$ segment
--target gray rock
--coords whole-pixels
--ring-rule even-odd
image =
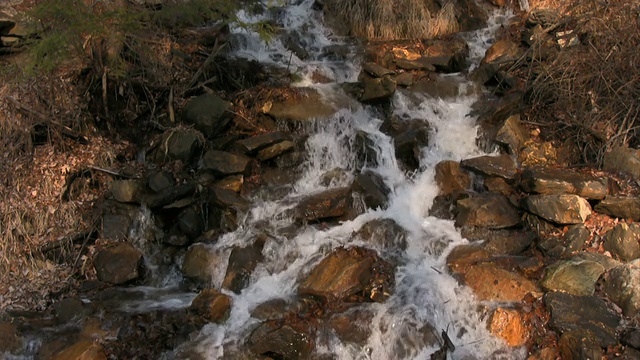
[[[626,264],[616,267],[611,270],[604,276],[603,285],[603,290],[609,299],[622,308],[624,315],[631,317],[637,316],[640,312],[640,259],[638,259]]]
[[[516,178],[517,172],[516,162],[508,155],[500,155],[498,156],[482,156],[464,160],[460,163],[462,167],[483,175],[500,177],[508,180],[512,180]]]
[[[528,135],[520,122],[520,114],[514,114],[516,115],[509,116],[498,130],[496,137],[496,141],[506,146],[511,154],[518,154],[519,150],[523,147],[528,138]]]
[[[633,224],[630,226],[625,223],[620,223],[605,234],[604,249],[612,254],[613,257],[622,261],[627,262],[636,259],[640,257],[640,226]]]
[[[614,172],[627,173],[637,180],[640,179],[640,149],[632,149],[625,147],[617,147],[604,155],[603,169]]]
[[[375,209],[381,208],[383,209],[387,207],[388,200],[390,189],[385,185],[384,180],[380,175],[371,171],[366,171],[357,175],[352,185],[352,189],[353,191],[362,195],[365,204],[368,208]]]
[[[276,131],[255,136],[234,142],[233,149],[243,154],[254,154],[259,151],[270,146],[286,140],[292,140],[292,135],[288,132]]]
[[[560,292],[549,292],[544,295],[544,302],[551,314],[551,318],[549,324],[553,329],[563,333],[573,330],[587,330],[593,332],[598,344],[602,347],[617,344],[617,340],[616,329],[619,325],[620,319],[613,311],[609,309],[605,301],[594,296],[578,296]]]
[[[190,199],[191,195],[196,191],[196,186],[193,184],[183,184],[179,185],[173,186],[164,189],[155,194],[148,194],[145,196],[143,201],[149,208],[154,209],[170,205],[182,199]],[[187,202],[185,206],[190,205]]]
[[[571,259],[558,261],[546,268],[540,284],[546,291],[563,291],[570,294],[580,296],[593,295],[595,290],[595,285],[601,274],[605,272],[605,267],[596,261],[591,261],[578,258],[571,258]]]
[[[510,227],[520,224],[520,218],[518,212],[505,196],[494,194],[486,194],[486,195],[462,199],[457,201],[458,216],[456,218],[456,226],[461,227],[466,226],[473,227],[473,226],[497,229]]]
[[[305,153],[301,151],[293,151],[281,155],[274,159],[275,165],[279,168],[290,168],[295,167],[301,165],[304,161],[306,157]]]
[[[144,185],[140,181],[136,180],[117,180],[112,182],[111,187],[111,191],[115,200],[119,202],[126,203],[140,203],[143,196],[144,189]]]
[[[81,299],[77,297],[71,297],[59,301],[53,304],[53,307],[58,323],[63,324],[67,323],[74,320],[85,317],[89,311],[89,309],[85,307]]]
[[[242,174],[246,172],[252,159],[245,156],[217,150],[209,150],[203,156],[200,169],[212,171],[216,175],[227,176],[237,174]]]
[[[183,115],[185,122],[193,125],[207,137],[212,137],[221,133],[229,122],[231,118],[231,112],[232,104],[216,95],[207,93],[199,96],[189,101],[184,108]]]
[[[559,224],[572,224],[583,223],[591,213],[591,208],[587,200],[576,195],[531,195],[523,200],[523,207],[528,211],[546,220]]]
[[[191,239],[195,239],[202,234],[204,230],[204,226],[203,217],[201,213],[196,209],[198,208],[193,206],[186,209],[181,212],[178,218],[178,224],[181,231]]]
[[[640,197],[630,196],[615,196],[609,195],[594,207],[595,211],[614,217],[625,219],[631,219],[635,221],[640,221]]]
[[[157,147],[153,148],[150,158],[156,163],[161,164],[170,161],[179,160],[185,163],[190,162],[196,152],[202,145],[201,140],[203,138],[201,133],[193,129],[173,129],[165,132],[160,140]]]
[[[150,189],[155,192],[159,192],[168,188],[175,185],[176,181],[174,177],[171,173],[164,171],[157,171],[150,174],[147,178],[147,183]]]
[[[587,261],[597,262],[604,267],[606,271],[608,271],[622,264],[620,261],[615,260],[610,257],[603,254],[598,253],[586,252],[582,252],[577,254],[572,258],[577,259],[581,259]]]
[[[99,280],[114,284],[122,284],[137,279],[141,274],[140,270],[142,263],[142,253],[130,244],[126,243],[119,243],[100,250],[96,255],[93,263]]]
[[[522,172],[520,183],[520,187],[526,192],[542,194],[573,194],[578,195],[587,199],[603,199],[607,195],[608,187],[606,178],[597,178],[572,171],[568,169],[540,168],[530,168]]]

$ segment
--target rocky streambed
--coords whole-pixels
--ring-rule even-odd
[[[257,14],[239,13],[244,22],[271,20],[286,29],[269,43],[245,28],[232,28],[229,36],[233,50],[226,56],[239,64],[255,57],[271,80],[232,98],[206,91],[196,94],[183,106],[178,125],[159,134],[139,154],[133,174],[117,173],[102,206],[102,223],[79,294],[62,299],[43,313],[7,311],[0,326],[0,349],[7,358],[96,359],[116,358],[223,359],[531,359],[640,358],[637,316],[640,305],[640,198],[638,194],[638,150],[618,148],[605,156],[605,171],[562,167],[562,150],[543,140],[539,130],[519,119],[517,84],[496,97],[493,84],[508,75],[499,68],[527,43],[505,46],[497,29],[510,23],[511,13],[497,11],[484,28],[434,40],[362,43],[334,35],[323,25],[322,2],[298,1]],[[275,81],[284,73],[296,73],[294,84]]]

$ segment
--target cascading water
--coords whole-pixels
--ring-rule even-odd
[[[406,174],[396,161],[392,139],[379,130],[382,121],[370,107],[353,103],[328,118],[316,120],[305,125],[307,156],[299,179],[288,194],[279,200],[253,198],[253,207],[242,226],[234,232],[224,235],[212,248],[222,255],[227,255],[231,246],[245,246],[259,234],[269,234],[263,250],[264,259],[253,272],[250,285],[239,294],[227,293],[234,299],[230,317],[224,324],[207,324],[189,346],[210,359],[223,358],[243,343],[258,322],[249,313],[258,305],[268,300],[295,298],[300,274],[306,273],[332,249],[342,246],[359,245],[373,247],[353,240],[352,234],[372,219],[392,219],[408,231],[407,247],[396,271],[395,293],[382,304],[369,304],[375,315],[369,325],[371,334],[364,347],[342,344],[335,336],[318,343],[317,352],[334,354],[340,359],[380,359],[405,358],[426,359],[438,349],[433,346],[407,346],[398,354],[398,344],[416,342],[408,328],[418,329],[430,323],[437,331],[445,330],[456,346],[453,359],[522,358],[525,354],[504,349],[505,345],[487,331],[471,292],[448,274],[445,258],[452,248],[465,242],[451,221],[438,219],[428,214],[438,190],[433,178],[435,164],[443,160],[458,160],[482,154],[476,143],[475,118],[468,116],[477,98],[463,75],[447,76],[447,81],[456,82],[464,95],[445,99],[397,93],[393,100],[393,112],[401,119],[421,119],[431,128],[430,145],[422,150],[419,171]],[[314,85],[311,80],[311,73],[320,72],[337,83],[356,80],[359,70],[358,57],[352,53],[347,60],[331,61],[324,56],[324,48],[342,43],[323,27],[319,14],[312,10],[314,0],[302,0],[256,16],[240,11],[238,17],[244,24],[276,19],[287,31],[295,32],[308,54],[305,60],[290,52],[278,38],[266,43],[258,34],[243,27],[232,28],[236,43],[235,55],[273,66],[288,68],[290,72],[301,75],[299,85],[316,87],[329,98],[348,97],[331,85]],[[321,175],[340,167],[347,175],[333,180],[328,187],[349,186],[358,165],[354,142],[358,131],[365,132],[373,140],[377,158],[370,170],[379,174],[391,190],[390,205],[386,210],[370,210],[356,218],[328,229],[302,228],[293,236],[282,231],[295,223],[287,213],[300,199],[328,188]],[[493,15],[490,28],[465,35],[471,48],[471,61],[477,63],[487,46],[487,40],[501,19],[500,15]],[[224,276],[222,269],[212,283],[219,288]]]

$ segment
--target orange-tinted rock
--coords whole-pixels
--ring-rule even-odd
[[[228,317],[231,306],[231,299],[228,295],[223,294],[212,288],[207,288],[202,291],[193,301],[190,308],[207,320],[218,323],[224,322]]]
[[[437,164],[435,168],[435,179],[440,190],[440,194],[450,194],[456,191],[464,191],[471,187],[471,180],[469,175],[461,170],[459,162],[447,160],[448,161],[443,161]]]
[[[53,360],[106,360],[107,358],[105,353],[101,346],[91,341],[84,340],[78,342],[71,346],[64,349],[58,353],[53,357]]]
[[[538,295],[540,292],[537,286],[531,281],[519,274],[502,269],[492,264],[486,263],[470,266],[464,277],[465,284],[472,288],[478,299],[482,301],[515,302],[522,300],[526,294],[531,293]]]
[[[472,244],[467,244],[458,246],[452,250],[447,258],[447,263],[450,270],[455,273],[465,273],[468,271],[469,267],[477,263],[482,260],[488,259],[491,255],[481,246]]]
[[[508,345],[515,347],[521,346],[525,344],[528,338],[529,334],[528,330],[524,324],[522,317],[519,311],[511,309],[497,308],[489,320],[489,329],[492,334],[505,340]]]

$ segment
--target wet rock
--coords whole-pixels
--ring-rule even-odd
[[[485,27],[489,17],[485,9],[476,2],[472,0],[457,0],[455,2],[456,18],[459,24],[461,31],[468,31],[477,30]]]
[[[431,63],[423,59],[419,58],[415,60],[401,59],[395,59],[394,62],[397,68],[410,71],[415,70],[434,72],[436,71],[435,66]],[[408,71],[400,75],[412,75]],[[395,77],[396,81],[397,81],[398,77]]]
[[[455,247],[448,256],[446,262],[451,272],[459,274],[464,274],[474,265],[484,260],[489,259],[492,255],[479,244],[475,243],[476,244],[466,244]]]
[[[365,64],[364,62],[362,69],[367,73],[375,78],[381,78],[387,75],[395,75],[394,71],[388,69],[375,63],[371,62],[366,62]]]
[[[429,215],[440,219],[451,220],[455,219],[455,204],[459,198],[465,198],[469,196],[465,193],[461,193],[465,196],[458,197],[456,193],[449,195],[439,195],[434,198],[433,202],[428,214]]]
[[[357,168],[370,167],[374,167],[378,166],[376,146],[374,141],[366,131],[358,130],[354,140],[353,149],[357,156]]]
[[[430,40],[426,42],[424,51],[423,51],[419,60],[424,63],[433,65],[438,72],[450,73],[463,71],[468,67],[467,56],[468,58],[469,48],[465,40],[459,37],[452,37],[446,40]]]
[[[404,73],[399,74],[393,78],[397,85],[403,87],[408,87],[412,86],[415,82],[414,76],[412,73],[408,72],[404,72]]]
[[[170,205],[182,199],[189,199],[195,193],[196,189],[195,184],[182,184],[180,185],[172,186],[164,189],[155,194],[147,194],[144,198],[143,202],[151,209],[155,209]]]
[[[301,165],[304,161],[306,157],[305,153],[301,151],[293,151],[284,154],[274,159],[275,165],[279,168],[288,168],[295,167]]]
[[[471,184],[471,180],[469,175],[461,170],[459,162],[449,160],[445,160],[438,163],[435,167],[435,180],[439,188],[439,194],[444,195],[449,195],[456,191],[464,191],[470,188]]]
[[[87,340],[82,340],[57,353],[53,356],[53,360],[107,360],[106,355],[102,346],[95,342]]]
[[[385,184],[382,177],[372,171],[366,171],[357,175],[352,185],[352,191],[361,194],[365,203],[368,208],[375,209],[379,208],[383,209],[387,207],[390,190]]]
[[[542,288],[548,291],[563,291],[570,294],[580,296],[593,295],[595,290],[595,285],[601,274],[605,272],[605,267],[598,262],[586,260],[578,257],[575,257],[568,260],[560,260],[547,267],[540,284]]]
[[[189,207],[181,212],[178,218],[178,225],[182,233],[186,234],[191,240],[195,239],[199,236],[204,232],[204,225],[203,216],[196,207]]]
[[[467,226],[474,226],[492,228],[497,229],[510,227],[520,224],[520,218],[518,213],[505,196],[494,194],[487,194],[485,195],[458,200],[457,205],[458,214],[456,218],[456,226],[460,227]]]
[[[241,155],[215,150],[209,150],[203,156],[201,164],[201,169],[211,171],[216,175],[225,176],[237,174],[243,174],[247,172],[251,158]]]
[[[594,207],[595,211],[614,217],[625,219],[631,219],[635,221],[640,221],[640,197],[628,196],[615,196],[609,195]]]
[[[102,281],[114,284],[122,284],[138,278],[141,274],[140,269],[142,262],[142,253],[132,245],[127,243],[119,243],[100,250],[96,255],[93,262],[95,267],[98,279]]]
[[[520,122],[520,114],[516,114],[508,117],[501,126],[496,137],[496,141],[504,146],[508,149],[510,154],[517,154],[529,137]]]
[[[435,76],[436,77],[421,78],[414,82],[408,89],[412,93],[426,94],[432,97],[442,99],[450,99],[462,95],[466,95],[474,89],[471,87],[462,88],[460,84],[447,77]]]
[[[516,164],[509,155],[500,155],[498,156],[482,156],[470,159],[462,160],[461,166],[474,172],[487,176],[497,176],[509,180],[515,179],[517,172]]]
[[[509,346],[516,347],[524,345],[527,341],[529,337],[529,331],[523,322],[523,318],[518,310],[502,308],[497,308],[490,317],[488,324],[489,331],[495,336],[503,339]]]
[[[158,143],[153,149],[150,154],[150,159],[156,163],[161,164],[170,161],[178,160],[185,164],[190,162],[197,151],[202,145],[201,139],[203,139],[202,134],[196,130],[192,129],[173,129],[165,132]]]
[[[502,269],[491,263],[483,263],[475,265],[471,265],[463,276],[465,284],[473,290],[477,298],[482,301],[515,302],[521,301],[527,294],[531,293],[536,297],[540,292],[538,287],[532,282],[520,274]]]
[[[604,249],[610,252],[614,258],[618,259],[625,262],[640,258],[640,227],[636,224],[629,225],[625,223],[620,223],[605,234]]]
[[[105,239],[118,241],[119,240],[125,240],[128,238],[129,230],[132,224],[132,220],[129,216],[125,215],[115,214],[104,214],[102,221],[102,237]]]
[[[273,299],[265,302],[257,306],[251,313],[251,317],[261,320],[271,320],[278,319],[282,318],[287,310],[288,304],[284,299]]]
[[[111,183],[111,191],[115,200],[119,202],[126,203],[140,203],[142,198],[144,189],[144,185],[140,181],[136,180],[116,180]]]
[[[560,337],[558,345],[560,355],[562,359],[571,360],[594,359],[603,359],[603,350],[598,344],[598,340],[594,334],[590,331],[582,329],[576,329],[564,332]]]
[[[311,272],[299,286],[298,293],[303,296],[310,296],[319,298],[326,302],[344,301],[349,302],[375,301],[383,303],[393,290],[394,282],[394,271],[390,264],[378,257],[375,251],[363,248],[354,247],[349,249],[338,248],[322,260]]]
[[[208,246],[202,243],[197,243],[190,246],[185,255],[182,265],[182,271],[184,275],[190,278],[207,283],[211,282],[215,270],[214,267],[219,264],[221,260],[218,255],[213,252]]]
[[[615,313],[608,308],[605,301],[599,298],[592,296],[579,296],[568,294],[561,292],[549,292],[544,295],[544,302],[551,313],[551,318],[549,323],[552,329],[564,333],[573,330],[584,330],[591,331],[594,335],[596,339],[595,343],[599,344],[602,347],[617,344],[616,328],[619,324],[620,319]]]
[[[254,154],[258,152],[258,151],[286,140],[292,140],[292,135],[288,132],[276,131],[267,133],[236,141],[233,146],[233,150],[246,155],[250,154]]]
[[[429,142],[429,132],[430,130],[428,124],[417,122],[409,122],[411,123],[401,125],[398,132],[393,137],[394,146],[396,158],[409,169],[413,170],[417,169],[420,165],[421,154],[422,148],[427,146]]]
[[[246,247],[234,247],[230,255],[226,272],[222,285],[223,288],[230,290],[238,294],[247,286],[249,285],[250,278],[258,263],[262,261],[263,259],[262,251],[266,238],[262,237],[259,237],[254,244]]]
[[[176,179],[171,173],[163,171],[156,171],[152,173],[147,177],[147,182],[148,186],[152,191],[157,193],[170,187],[176,185]]]
[[[433,326],[427,323],[423,325],[418,324],[415,320],[411,319],[403,321],[394,329],[394,333],[398,335],[392,337],[393,341],[392,348],[392,353],[399,359],[413,359],[418,358],[420,353],[424,348],[436,346],[439,342],[439,340],[435,334],[437,333]]]
[[[216,95],[207,93],[199,96],[189,101],[184,108],[183,115],[184,121],[188,124],[194,125],[196,129],[203,133],[207,137],[212,137],[221,133],[229,122],[231,118],[231,112],[232,104]]]
[[[12,352],[16,351],[20,349],[22,345],[22,341],[20,337],[14,324],[8,322],[0,321],[0,354],[8,352]]]
[[[248,341],[251,352],[257,355],[267,356],[272,358],[289,360],[308,359],[315,347],[308,329],[300,328],[300,326],[294,326],[284,323],[280,320],[266,321],[256,328],[251,334]]]
[[[391,77],[387,76],[380,78],[373,78],[365,76],[362,82],[363,93],[358,98],[358,100],[364,103],[369,103],[376,102],[388,99],[395,93],[397,85]]]
[[[351,309],[344,313],[334,315],[329,319],[328,324],[329,326],[340,340],[345,343],[352,343],[362,346],[366,343],[371,333],[370,325],[374,315],[373,312],[367,309],[359,308]]]
[[[569,227],[567,231],[564,235],[564,241],[563,241],[565,248],[564,254],[568,255],[569,254],[582,250],[585,246],[591,235],[591,232],[582,224],[577,224]]]
[[[298,94],[281,100],[281,101],[266,103],[262,111],[277,120],[290,121],[305,121],[318,118],[325,118],[334,114],[336,110],[324,100],[316,90],[308,88],[297,88]]]
[[[609,271],[604,278],[603,285],[603,290],[606,294],[608,298],[621,308],[625,316],[634,317],[640,313],[640,260],[635,260],[623,265],[618,266]]]
[[[211,288],[207,288],[200,292],[193,301],[190,308],[200,316],[211,322],[218,323],[223,323],[228,318],[231,308],[231,304],[232,302],[230,297],[219,292],[215,289]]]
[[[365,224],[356,232],[355,236],[363,240],[371,243],[384,249],[394,249],[405,250],[407,246],[407,231],[399,225],[392,219],[376,219],[370,221]]]
[[[523,207],[528,211],[549,221],[560,224],[572,224],[583,223],[591,213],[591,208],[588,202],[583,198],[576,195],[531,195],[523,200]]]
[[[297,208],[297,218],[308,221],[315,221],[332,218],[337,218],[346,215],[351,204],[351,188],[337,188],[335,189],[331,189],[309,197],[300,202]]]
[[[80,318],[84,318],[89,311],[85,307],[81,299],[77,297],[71,297],[69,298],[63,299],[53,304],[53,307],[58,323],[63,324],[67,323]]]
[[[471,241],[484,241],[482,248],[490,254],[494,256],[505,255],[518,255],[531,246],[535,237],[535,233],[519,230],[495,230],[477,227],[463,227],[461,230],[461,235]]]
[[[212,187],[210,194],[210,199],[214,206],[218,206],[222,208],[231,208],[239,210],[246,210],[250,207],[250,202],[233,190],[229,190],[217,187]]]
[[[626,173],[630,175],[635,179],[640,179],[640,150],[623,147],[617,147],[604,155],[603,169],[614,172]]]
[[[520,187],[526,192],[542,194],[574,194],[589,199],[602,199],[607,195],[608,187],[606,178],[596,178],[592,176],[577,173],[567,169],[543,168],[530,168],[522,172],[520,183]]]
[[[349,175],[345,169],[337,167],[327,171],[321,175],[320,183],[324,186],[329,187],[329,186],[345,182],[348,179]]]
[[[214,186],[218,187],[225,190],[229,190],[233,191],[237,193],[241,192],[244,181],[244,175],[232,175],[224,178],[214,183]]]
[[[295,147],[295,143],[292,141],[283,141],[263,149],[259,151],[256,157],[258,160],[263,161],[269,160],[277,157],[283,154],[293,150]]]
[[[483,183],[483,187],[489,192],[500,194],[510,198],[515,195],[515,191],[512,186],[507,183],[503,178],[497,177],[489,177],[484,179]]]
[[[215,231],[219,231],[219,233],[226,233],[234,231],[238,228],[241,220],[241,210],[236,209],[232,208],[222,208],[213,206],[215,207],[209,207],[209,213],[208,222],[209,228],[207,228],[207,231],[213,230]]]

